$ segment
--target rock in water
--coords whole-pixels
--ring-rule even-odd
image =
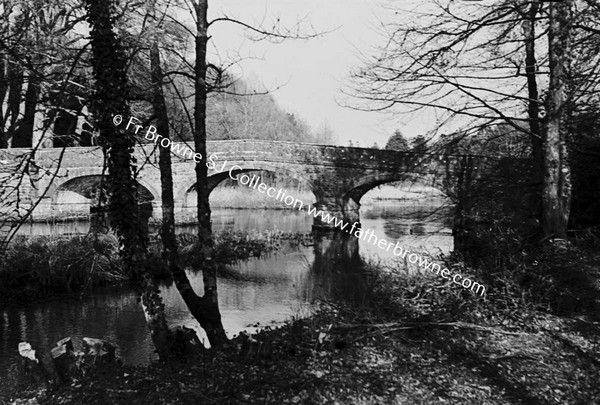
[[[77,358],[73,351],[73,345],[70,336],[59,341],[56,346],[51,350],[51,354],[57,375],[60,382],[68,382],[79,373],[79,368],[77,365]]]
[[[21,356],[18,369],[18,385],[30,388],[42,388],[47,386],[48,382],[48,374],[43,365],[36,356],[36,351],[32,349],[31,345],[26,342],[20,342],[18,348],[20,356]]]

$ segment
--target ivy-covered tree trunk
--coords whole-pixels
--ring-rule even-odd
[[[135,138],[132,132],[117,128],[113,124],[112,118],[115,114],[130,115],[126,99],[127,89],[126,62],[122,46],[113,30],[114,22],[114,4],[112,0],[86,0],[87,15],[91,28],[92,63],[96,82],[95,109],[98,119],[98,128],[100,132],[100,142],[107,156],[108,176],[107,184],[111,225],[117,234],[121,246],[120,253],[124,262],[131,274],[140,280],[141,302],[154,344],[161,358],[166,358],[168,354],[168,331],[163,302],[156,284],[143,264],[147,253],[147,235],[142,232],[142,226],[137,199],[136,162],[133,156]]]
[[[195,128],[194,139],[195,151],[203,156],[201,161],[195,165],[196,179],[199,246],[201,250],[204,290],[203,302],[205,321],[204,327],[212,346],[218,346],[227,340],[222,324],[218,303],[217,286],[217,266],[212,257],[214,249],[212,235],[207,175],[208,173],[206,143],[207,138],[206,127],[206,114],[207,86],[206,82],[207,64],[206,60],[208,37],[208,22],[207,18],[208,0],[198,0],[194,5],[196,13],[196,26],[197,30],[195,41],[196,58],[195,69],[195,103],[194,118]]]
[[[191,313],[206,332],[212,347],[217,347],[227,340],[222,324],[217,300],[215,309],[211,296],[199,297],[195,292],[181,262],[175,235],[175,227],[173,183],[171,160],[171,152],[169,148],[159,147],[159,165],[161,176],[162,208],[162,216],[161,237],[163,244],[163,252],[176,286]],[[162,85],[163,76],[161,65],[158,43],[159,28],[155,22],[155,1],[149,2],[149,10],[152,26],[153,38],[150,51],[151,75],[153,90],[153,104],[157,122],[157,131],[165,138],[170,139],[169,120]]]
[[[195,41],[196,58],[195,71],[196,84],[195,85],[195,105],[194,116],[195,126],[194,141],[196,152],[201,154],[203,158],[201,163],[196,164],[197,191],[199,232],[200,242],[204,245],[208,246],[212,244],[211,212],[209,202],[209,191],[207,181],[206,182],[208,170],[206,163],[206,142],[207,138],[206,129],[206,113],[207,91],[206,79],[207,67],[206,57],[207,53],[208,33],[208,25],[207,16],[208,0],[199,0],[195,3],[196,13],[196,19],[197,31]]]
[[[544,153],[545,165],[544,187],[542,196],[543,202],[543,209],[542,226],[545,237],[566,237],[570,208],[571,193],[570,170],[567,149],[567,105],[569,96],[570,78],[570,26],[572,18],[572,0],[550,3],[549,38],[549,56],[550,78],[548,94],[547,131]]]

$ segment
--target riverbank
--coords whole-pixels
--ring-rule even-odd
[[[556,289],[536,296],[528,293],[528,280],[507,275],[490,281],[488,295],[483,299],[428,274],[409,276],[398,269],[365,265],[365,271],[372,276],[365,278],[361,298],[352,303],[340,302],[324,304],[318,313],[308,318],[293,320],[280,329],[263,331],[254,338],[267,348],[251,358],[241,352],[237,340],[222,351],[205,351],[187,365],[175,368],[155,366],[141,368],[119,367],[106,374],[87,376],[70,385],[55,386],[46,391],[21,392],[18,403],[39,404],[235,404],[298,403],[381,404],[385,403],[438,404],[458,403],[479,404],[532,403],[590,404],[599,402],[600,388],[597,383],[600,373],[600,320],[598,316],[598,295],[600,276],[600,256],[594,248],[567,246],[543,251],[534,258],[523,258],[519,253],[493,268],[470,268],[455,257],[446,258],[448,266],[479,277],[496,271],[514,260],[520,260],[524,270],[533,276],[549,274],[537,288],[554,285]],[[588,292],[566,308],[566,298],[577,284]],[[550,280],[558,274],[570,274],[571,282]],[[585,286],[573,278],[574,271],[587,276]]]

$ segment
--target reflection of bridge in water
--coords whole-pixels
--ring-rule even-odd
[[[351,223],[359,220],[360,199],[370,190],[384,183],[418,178],[420,183],[440,188],[447,187],[463,168],[465,156],[425,154],[374,149],[252,140],[236,140],[232,141],[212,141],[207,144],[208,153],[216,156],[218,170],[226,160],[226,170],[234,166],[233,175],[243,172],[258,171],[267,171],[289,176],[306,185],[315,196],[315,207]],[[33,163],[19,169],[26,176],[18,185],[21,208],[26,208],[40,200],[32,215],[33,220],[89,214],[90,205],[95,205],[103,171],[103,155],[100,147],[73,147],[64,149],[53,148],[39,149],[35,154]],[[135,152],[139,167],[140,203],[152,208],[152,218],[160,218],[160,172],[154,143],[136,147]],[[172,154],[174,190],[177,222],[192,220],[195,213],[195,162]],[[0,159],[3,163],[1,176],[9,173],[12,166],[31,153],[29,149],[0,149]],[[213,189],[221,182],[230,177],[228,171],[209,170],[209,189]],[[494,158],[478,158],[474,165],[483,167]],[[321,218],[317,218],[314,225],[318,228],[328,228],[334,225],[321,223]]]

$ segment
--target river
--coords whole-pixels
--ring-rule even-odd
[[[226,274],[220,275],[218,287],[220,307],[226,332],[231,337],[243,330],[251,332],[268,325],[275,326],[294,316],[304,316],[310,313],[314,301],[344,297],[352,299],[354,285],[348,275],[354,270],[323,260],[323,243],[315,243],[314,247],[293,249],[229,266]],[[0,313],[0,391],[10,389],[16,364],[18,342],[27,341],[48,361],[47,354],[57,341],[68,336],[73,337],[77,347],[81,337],[95,337],[108,340],[117,346],[119,356],[128,364],[147,364],[154,356],[146,324],[135,295],[129,287],[97,289],[82,299],[61,299],[20,308],[3,309]],[[379,204],[361,208],[362,229],[373,229],[376,236],[411,247],[411,251],[427,251],[434,254],[446,253],[452,249],[452,239],[447,210],[439,211],[437,207],[395,203],[391,205]],[[306,213],[298,211],[214,209],[213,214],[213,226],[216,231],[226,229],[243,231],[277,229],[287,232],[311,232],[312,220]],[[161,289],[169,322],[174,325],[186,325],[197,330],[201,339],[205,337],[188,311],[174,286],[163,285]],[[35,224],[22,228],[22,233],[42,235],[46,234],[86,232],[89,227],[87,221],[56,224]],[[392,254],[382,250],[367,241],[359,240],[357,250],[363,259],[403,266],[403,263],[395,263]],[[202,275],[190,273],[192,282],[197,291],[202,291]],[[195,232],[194,227],[179,227],[178,232]]]

